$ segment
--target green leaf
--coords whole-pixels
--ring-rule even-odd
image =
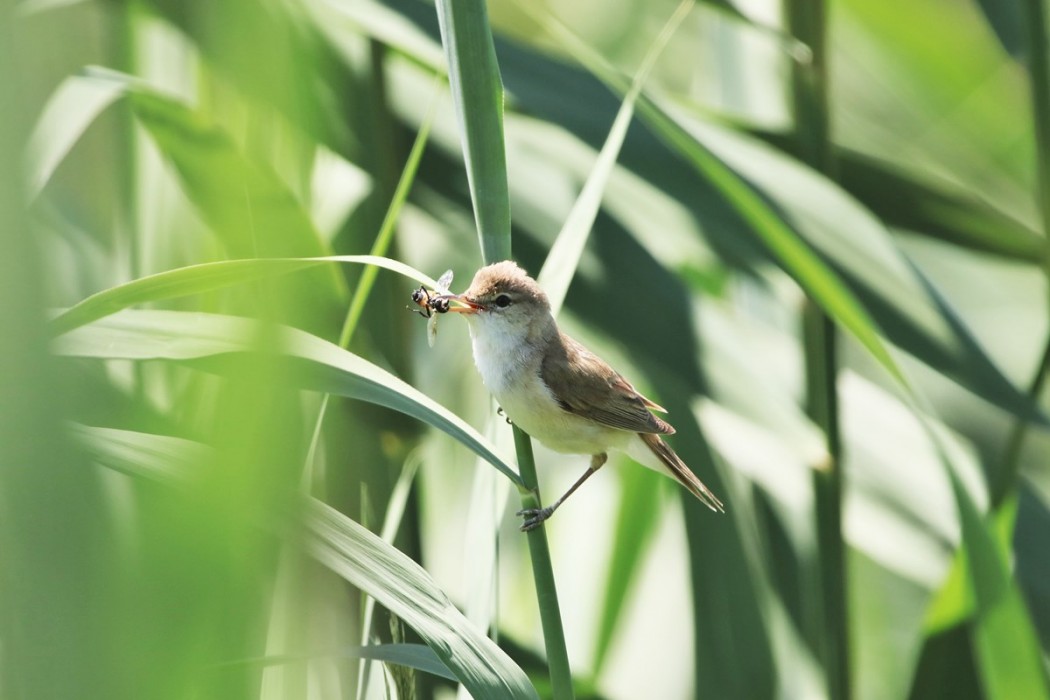
[[[506,159],[503,130],[503,90],[488,22],[486,4],[477,0],[438,0],[436,5],[451,86],[462,142],[463,153],[483,258],[486,264],[511,258],[511,228]]]
[[[638,105],[639,115],[657,135],[692,166],[700,176],[712,184],[773,255],[807,292],[841,325],[850,332],[898,382],[907,382],[880,336],[869,315],[849,288],[800,237],[798,231],[745,179],[735,171],[718,155],[692,131],[648,97],[643,96]],[[575,58],[608,83],[623,91],[623,80],[615,71],[568,30],[556,27],[558,36]]]
[[[539,698],[527,677],[499,647],[475,630],[435,584],[428,573],[413,561],[358,524],[323,503],[314,501],[307,512],[307,548],[318,560],[351,583],[367,592],[416,631],[456,675],[473,697],[500,700],[511,698]]]
[[[605,187],[612,173],[634,114],[635,103],[656,61],[692,7],[691,3],[682,3],[651,46],[622,103],[596,162],[546,258],[537,280],[546,293],[556,316],[561,307],[601,204]]]
[[[997,700],[1050,698],[1040,644],[1016,581],[1010,571],[1010,565],[996,541],[996,537],[975,505],[968,491],[950,467],[949,472],[960,513],[969,582],[973,590],[976,607],[972,633],[981,677],[987,697]]]
[[[175,437],[111,428],[69,424],[69,433],[72,439],[96,461],[112,469],[137,477],[145,477],[170,485],[177,485],[185,482],[191,470],[197,465],[203,464],[211,454],[211,449],[201,443]]]
[[[980,197],[979,193],[962,190],[959,186],[904,171],[901,167],[845,147],[837,147],[834,152],[837,184],[863,204],[888,226],[944,241],[968,249],[1028,263],[1041,263],[1047,244],[1038,233],[1025,223]],[[792,155],[797,149],[794,139],[788,134],[751,129],[748,133]]]
[[[52,332],[58,335],[137,304],[160,301],[213,291],[234,285],[284,275],[329,263],[347,263],[377,266],[399,273],[431,288],[438,286],[436,281],[402,262],[378,256],[361,255],[357,256],[331,256],[316,258],[277,258],[233,260],[199,264],[162,272],[109,288],[89,297],[54,317],[50,324]]]
[[[660,476],[648,470],[631,467],[622,471],[620,500],[613,539],[612,555],[601,591],[598,627],[595,636],[594,677],[600,677],[619,626],[628,608],[625,603],[643,565],[648,546],[655,534],[661,512]]]
[[[31,201],[39,194],[70,150],[99,115],[103,111],[123,94],[126,86],[123,82],[102,80],[83,76],[71,76],[63,81],[48,100],[43,112],[37,121],[27,147],[27,196]]]
[[[134,113],[181,177],[184,190],[234,257],[320,256],[328,253],[307,212],[274,172],[265,165],[251,161],[224,131],[202,113],[168,97],[137,87],[128,94]]]
[[[441,667],[447,667],[475,698],[537,698],[536,694],[524,673],[490,640],[475,630],[436,585],[427,572],[401,552],[344,515],[315,499],[310,499],[305,510],[305,546],[317,560],[377,600],[413,628],[427,643],[438,658],[433,658],[410,645],[398,645],[382,650],[358,650],[361,656],[408,665],[444,675]],[[100,462],[134,474],[154,478],[159,474],[174,482],[184,482],[200,453],[209,449],[200,444],[149,434],[78,426],[73,429],[76,436]],[[262,658],[254,661],[269,663],[270,659]]]
[[[251,159],[238,148],[230,136],[203,114],[182,103],[135,85],[127,95],[134,114],[180,177],[183,190],[232,258],[319,257],[330,253],[304,207],[269,166]],[[307,312],[318,319],[328,319],[340,313],[347,294],[346,283],[332,268],[293,279],[275,295],[288,308]]]
[[[168,311],[125,311],[59,336],[53,343],[54,351],[63,355],[104,359],[148,360],[153,359],[183,361],[207,370],[222,371],[238,362],[238,355],[259,353],[256,341],[262,332],[271,333],[274,345],[269,351],[279,353],[275,360],[285,364],[289,377],[300,388],[353,398],[384,406],[426,422],[459,441],[495,467],[519,486],[520,478],[484,437],[457,416],[390,373],[331,343],[300,330],[282,326],[269,326],[243,318],[211,314]]]
[[[326,658],[360,659],[394,664],[419,670],[455,682],[459,679],[437,655],[432,648],[425,645],[406,643],[392,643],[347,647],[342,649],[299,654],[283,654],[235,660],[220,665],[246,665],[269,666]]]

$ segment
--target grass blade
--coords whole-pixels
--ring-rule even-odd
[[[974,592],[975,612],[972,631],[974,647],[985,692],[993,700],[1008,700],[1015,698],[1045,699],[1050,697],[1040,644],[1016,581],[1011,574],[1009,564],[986,520],[979,512],[965,487],[949,465],[949,471],[962,525],[968,583]]]
[[[59,335],[137,304],[173,299],[213,291],[235,285],[292,273],[329,263],[361,264],[388,269],[430,287],[437,286],[435,280],[403,263],[384,257],[368,255],[347,255],[312,258],[277,258],[233,260],[199,264],[162,272],[109,288],[89,297],[54,317],[49,324],[52,334]]]
[[[124,94],[125,85],[116,81],[103,81],[83,76],[71,76],[62,82],[49,99],[29,139],[27,151],[27,196],[31,201],[42,191],[54,172],[77,141],[103,110]]]
[[[253,342],[264,325],[242,318],[209,314],[167,311],[125,311],[61,336],[54,341],[54,351],[66,356],[138,360],[160,359],[194,363],[204,369],[223,372],[258,350]],[[456,439],[487,461],[519,486],[520,478],[484,437],[457,416],[393,375],[346,350],[308,333],[287,327],[273,327],[273,347],[280,353],[274,360],[283,364],[291,379],[299,388],[349,397],[384,406],[426,422]]]
[[[327,567],[376,599],[419,633],[443,664],[478,698],[537,698],[536,694],[524,673],[493,643],[473,628],[422,568],[398,550],[357,523],[317,500],[311,498],[304,512],[306,533],[305,545],[312,555]],[[187,485],[192,467],[199,466],[199,455],[209,449],[201,444],[148,434],[86,427],[74,427],[75,434],[99,462],[139,475]],[[366,651],[362,655],[441,672],[441,667],[427,654],[420,654],[418,649],[396,647],[380,651]]]
[[[454,673],[475,698],[491,698],[495,700],[538,697],[524,673],[490,640],[475,630],[435,584],[424,569],[360,525],[320,502],[314,501],[307,513],[307,548],[319,561],[356,586],[367,592],[416,631]]]
[[[537,280],[547,294],[555,316],[561,307],[601,204],[602,196],[623,144],[634,113],[635,103],[654,65],[673,35],[693,6],[693,2],[686,0],[680,4],[648,51],[622,103],[596,162],[546,258]]]

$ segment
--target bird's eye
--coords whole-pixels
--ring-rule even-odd
[[[508,295],[504,294],[500,294],[495,300],[496,307],[504,308],[510,305],[511,299]]]

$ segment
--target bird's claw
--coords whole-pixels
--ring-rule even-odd
[[[501,406],[497,406],[497,414],[504,417],[505,421],[509,425],[513,425],[513,423],[510,418],[510,417],[505,414],[505,412]]]
[[[536,528],[552,516],[554,509],[548,507],[546,508],[535,508],[523,509],[517,512],[516,515],[525,518],[524,522],[519,529],[523,532],[528,532]]]

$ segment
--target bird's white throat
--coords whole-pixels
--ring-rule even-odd
[[[510,389],[520,384],[528,374],[535,376],[542,358],[542,347],[529,339],[525,328],[517,328],[498,319],[486,318],[468,318],[474,359],[485,385],[498,399]]]

